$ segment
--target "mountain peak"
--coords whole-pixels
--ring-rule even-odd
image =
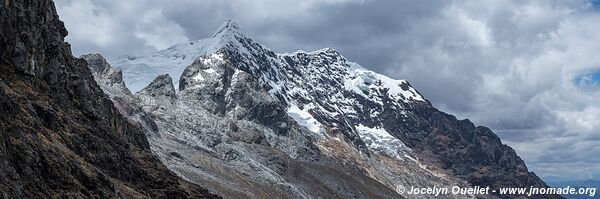
[[[101,54],[93,53],[95,54],[90,54],[82,55],[80,58],[85,60],[88,64],[88,67],[94,76],[94,79],[99,83],[100,87],[108,93],[116,95],[122,93],[131,95],[130,91],[127,87],[124,81],[123,77],[122,70],[118,68],[112,67]]]
[[[212,38],[216,38],[220,36],[221,35],[225,35],[234,34],[245,35],[245,31],[239,27],[239,25],[233,20],[229,19],[222,23],[217,30],[211,37]]]
[[[88,65],[93,73],[103,73],[106,69],[110,68],[110,67],[105,58],[100,54],[96,53],[94,53],[90,54],[83,55],[79,58],[86,60],[88,63],[92,63]]]
[[[174,97],[176,94],[174,87],[172,83],[172,78],[168,75],[170,74],[161,74],[155,78],[150,84],[136,94],[136,95],[140,95],[142,93],[146,93],[152,95],[150,96],[166,95],[164,96]]]
[[[310,52],[309,53],[317,54],[320,53],[331,53],[340,54],[337,50],[329,47],[328,47],[321,49]]]
[[[161,74],[155,78],[150,84],[140,91],[135,94],[136,97],[144,102],[146,109],[153,110],[162,107],[162,108],[167,107],[171,104],[176,100],[176,92],[173,83],[172,78],[167,74]]]

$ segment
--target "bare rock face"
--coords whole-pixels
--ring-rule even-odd
[[[157,158],[152,155],[148,141],[141,128],[129,122],[113,104],[96,83],[85,61],[73,58],[68,44],[62,40],[68,33],[57,15],[52,0],[27,1],[23,0],[3,0],[0,5],[0,109],[0,197],[5,198],[182,198],[207,198],[216,197],[201,187],[183,181],[161,164]],[[119,73],[98,68],[95,72]]]
[[[111,96],[121,95],[121,91],[125,95],[131,96],[131,92],[129,90],[126,86],[122,76],[122,72],[120,69],[110,66],[104,57],[99,54],[88,54],[80,57],[82,59],[86,60],[95,80],[102,89]]]
[[[162,74],[164,75],[160,75],[154,80],[146,87],[142,90],[136,93],[137,99],[143,101],[139,104],[143,104],[145,109],[150,110],[156,110],[156,109],[169,107],[174,103],[177,98],[175,89],[172,82],[172,78],[167,74]]]

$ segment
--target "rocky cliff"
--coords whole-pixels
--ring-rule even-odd
[[[0,4],[0,175],[0,198],[206,198],[216,197],[202,187],[183,181],[170,171],[151,153],[149,144],[142,127],[133,124],[124,117],[96,83],[85,61],[73,58],[68,44],[63,41],[68,32],[57,16],[53,2],[49,0],[3,0]]]

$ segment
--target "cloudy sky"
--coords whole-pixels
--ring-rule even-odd
[[[549,0],[545,1],[511,0],[462,1],[442,0],[437,1],[359,0],[229,0],[55,0],[58,10],[70,33],[67,38],[76,55],[91,52],[99,52],[110,58],[166,48],[173,44],[209,37],[225,19],[234,19],[256,40],[277,52],[308,51],[328,47],[335,48],[349,59],[375,71],[399,79],[407,79],[437,107],[461,118],[469,118],[477,124],[490,127],[525,160],[529,168],[547,180],[569,179],[574,180],[600,178],[600,58],[600,27],[600,2],[596,0]]]

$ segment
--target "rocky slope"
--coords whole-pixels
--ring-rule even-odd
[[[460,185],[502,187],[546,187],[545,183],[527,169],[523,162],[510,147],[503,144],[498,137],[485,127],[477,127],[467,120],[459,120],[436,109],[406,81],[392,79],[368,70],[347,60],[333,49],[323,49],[318,51],[277,54],[254,41],[232,21],[227,21],[210,38],[177,45],[154,53],[132,56],[124,56],[113,63],[122,70],[126,83],[136,92],[137,103],[152,116],[158,127],[159,136],[150,139],[154,150],[171,170],[193,182],[207,184],[209,188],[227,196],[266,197],[264,193],[273,192],[286,197],[307,198],[324,196],[347,198],[380,197],[389,198],[399,197],[392,191],[397,185],[423,187]],[[493,197],[497,196],[446,196],[450,198]],[[404,195],[409,198],[428,198],[433,196]],[[538,196],[542,198],[559,198],[559,196]],[[508,199],[518,196],[501,196]],[[278,184],[268,188],[266,184]]]
[[[144,128],[130,122],[122,116],[96,83],[85,61],[73,58],[68,44],[62,40],[68,33],[57,15],[53,2],[49,0],[28,1],[24,0],[5,0],[0,3],[0,105],[0,176],[0,198],[168,198],[215,198],[206,189],[182,180],[169,170],[151,153],[149,143],[144,134]]]

